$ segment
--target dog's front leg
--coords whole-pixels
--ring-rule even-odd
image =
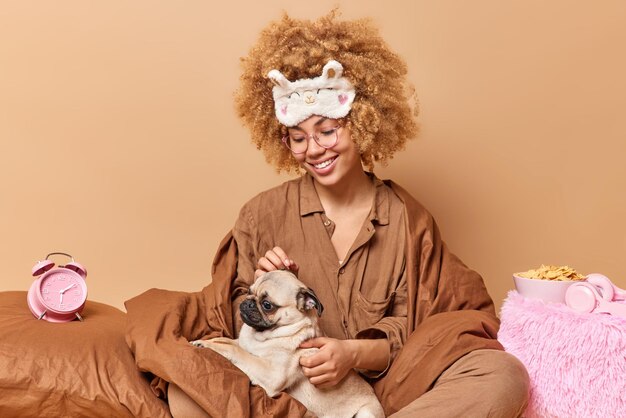
[[[225,357],[248,376],[252,384],[262,387],[270,397],[276,396],[286,388],[287,380],[283,369],[272,364],[271,361],[255,356],[244,350],[239,346],[237,340],[233,340],[225,337],[221,337],[208,340],[199,340],[191,342],[192,346],[209,348]]]
[[[233,359],[236,351],[243,351],[239,346],[238,341],[236,340],[225,337],[218,337],[213,339],[203,340],[199,340],[191,341],[190,344],[196,347],[209,348],[226,358],[230,361],[234,363]]]

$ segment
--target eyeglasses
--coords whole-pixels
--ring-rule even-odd
[[[295,132],[287,135],[282,138],[282,141],[288,149],[289,149],[295,154],[301,154],[306,152],[308,148],[309,138],[311,138],[321,147],[325,149],[329,149],[335,146],[338,142],[338,131],[342,126],[336,126],[336,127],[319,131],[316,131],[312,134],[308,135],[302,132]]]

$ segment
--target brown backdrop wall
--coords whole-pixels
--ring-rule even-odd
[[[422,134],[386,167],[375,169],[379,177],[395,179],[432,210],[451,249],[482,274],[498,306],[512,285],[511,274],[543,263],[571,265],[583,273],[602,272],[626,288],[626,224],[626,150],[623,117],[626,106],[626,59],[622,51],[626,37],[626,3],[620,0],[599,2],[541,1],[321,1],[306,3],[285,1],[249,2],[168,1],[46,2],[0,2],[0,266],[0,290],[27,289],[32,281],[29,268],[50,251],[68,251],[87,267],[90,298],[122,307],[123,301],[153,287],[194,291],[209,283],[211,259],[221,238],[232,225],[242,204],[253,195],[286,179],[266,164],[233,113],[232,94],[238,82],[239,60],[253,43],[259,30],[285,10],[296,17],[318,17],[339,4],[346,18],[371,16],[391,46],[406,59],[420,98]]]

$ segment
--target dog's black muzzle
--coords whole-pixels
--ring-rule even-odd
[[[254,300],[250,299],[245,299],[247,300],[242,301],[239,307],[240,311],[240,315],[243,322],[258,331],[262,331],[273,328],[274,324],[269,323],[262,315],[258,309],[256,304]]]

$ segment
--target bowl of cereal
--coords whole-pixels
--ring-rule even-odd
[[[525,272],[515,273],[513,276],[515,287],[518,293],[527,298],[538,299],[550,303],[565,303],[565,294],[570,285],[585,280],[586,277],[578,273],[573,269],[568,266],[561,266],[543,265],[537,269],[529,270]]]

